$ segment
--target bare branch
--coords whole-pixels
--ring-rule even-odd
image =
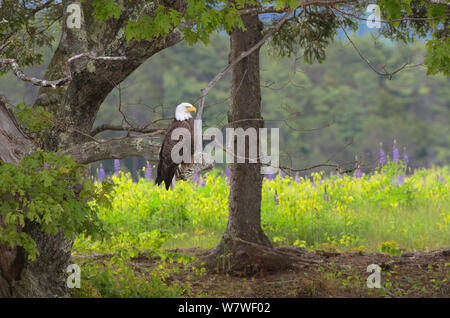
[[[51,87],[55,89],[58,87],[63,86],[71,82],[72,78],[72,74],[69,65],[74,61],[83,57],[86,57],[93,60],[104,60],[109,61],[126,60],[126,57],[111,57],[103,56],[99,57],[95,56],[91,53],[83,53],[74,56],[70,58],[65,62],[66,67],[66,71],[67,77],[56,80],[50,81],[26,76],[23,71],[17,63],[15,59],[6,59],[0,58],[0,67],[9,65],[13,70],[14,74],[20,79],[24,81],[32,83],[34,85],[44,87]]]
[[[127,118],[125,114],[122,109],[122,89],[120,83],[116,86],[118,90],[118,110],[122,116],[122,126],[124,122],[129,126],[131,127],[132,125]]]
[[[4,50],[8,45],[14,42],[14,40],[10,40],[6,42],[0,46],[0,52]]]
[[[203,111],[205,99],[210,89],[212,89],[219,80],[235,65],[261,47],[269,38],[271,36],[281,28],[281,27],[287,20],[293,11],[292,9],[289,9],[272,29],[269,30],[261,40],[248,50],[244,52],[236,59],[230,63],[228,65],[223,71],[219,73],[208,83],[206,87],[201,90],[200,103],[197,114],[196,118],[200,121],[202,118]]]
[[[41,11],[48,8],[53,4],[54,4],[55,0],[50,0],[45,3],[44,3],[40,6],[37,7],[30,12],[30,16],[33,15],[34,15],[40,11]]]
[[[137,127],[125,127],[121,125],[117,125],[105,124],[97,127],[90,133],[91,136],[95,136],[100,133],[104,131],[125,131],[130,132],[147,133],[151,133],[159,131],[163,132],[165,130],[163,130],[156,128],[150,128],[146,127],[149,125]]]
[[[306,168],[301,168],[297,169],[285,166],[279,166],[280,169],[284,171],[297,172],[303,172],[312,170],[317,168],[326,167],[331,167],[336,169],[341,174],[353,172],[355,169],[352,168],[343,170],[343,165],[340,164],[322,163],[321,164],[317,164]],[[354,161],[353,162],[349,162],[353,164],[356,162]]]
[[[340,27],[351,44],[358,54],[373,71],[377,74],[381,76],[385,76],[389,78],[390,80],[396,74],[401,71],[407,68],[411,68],[416,67],[423,65],[423,63],[415,65],[410,66],[408,61],[407,62],[392,72],[387,72],[383,66],[384,73],[376,69],[372,64],[362,53],[353,41],[349,36],[343,25],[339,21]],[[332,12],[335,16],[336,14],[333,9],[331,9]]]

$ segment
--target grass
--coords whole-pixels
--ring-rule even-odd
[[[337,177],[326,177],[320,172],[297,181],[288,177],[263,181],[262,222],[264,231],[276,245],[297,245],[315,249],[362,250],[369,252],[378,252],[385,241],[393,242],[405,250],[428,250],[450,245],[450,189],[448,168],[436,168],[418,171],[404,178],[404,184],[396,185],[395,167],[390,166],[381,172],[357,178],[351,176]],[[110,233],[130,233],[134,235],[159,230],[169,234],[163,248],[213,247],[218,242],[226,226],[228,211],[228,193],[227,178],[221,175],[219,171],[214,171],[204,176],[205,186],[188,182],[179,182],[174,191],[167,191],[144,179],[135,184],[128,175],[112,176],[116,184],[115,192],[111,194],[112,208],[100,207],[100,217],[107,224]],[[275,201],[276,191],[279,203]],[[325,188],[329,198],[325,197]]]

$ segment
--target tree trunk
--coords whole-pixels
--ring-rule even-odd
[[[207,266],[210,270],[241,275],[250,275],[268,270],[274,270],[287,267],[290,258],[281,256],[273,247],[261,227],[261,205],[263,176],[260,163],[249,163],[247,159],[245,163],[236,163],[230,164],[231,180],[230,178],[229,216],[227,228],[219,245],[204,257]],[[264,126],[261,114],[260,68],[259,49],[233,67],[231,71],[232,86],[231,91],[232,99],[228,116],[229,127],[246,129],[254,127],[257,131]],[[247,31],[236,29],[230,33],[230,62],[255,45],[262,37],[262,25],[257,16],[243,16],[243,21]],[[248,154],[248,143],[246,143],[246,157]]]
[[[246,158],[246,163],[230,163],[231,180],[230,178],[229,213],[228,225],[224,236],[224,240],[235,237],[270,247],[271,243],[261,229],[261,208],[262,184],[261,163],[249,163]],[[261,111],[260,70],[259,49],[237,64],[231,70],[231,92],[232,98],[228,118],[229,128],[235,128],[240,127],[244,129],[255,128],[258,133],[263,126]],[[243,17],[246,31],[237,29],[230,34],[230,62],[238,58],[241,53],[246,51],[256,44],[262,37],[262,24],[256,16]],[[248,157],[250,144],[246,143],[246,154]],[[234,141],[235,146],[236,150],[236,141]]]

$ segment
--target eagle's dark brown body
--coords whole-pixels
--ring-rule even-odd
[[[187,120],[179,121],[175,119],[167,129],[167,133],[163,141],[161,148],[159,158],[160,156],[157,173],[157,177],[155,183],[159,185],[164,181],[166,189],[168,190],[177,171],[180,166],[184,162],[174,162],[171,156],[171,152],[174,146],[180,142],[183,138],[183,135],[172,141],[172,132],[177,128],[187,128],[190,132],[191,138],[190,142],[191,156],[192,157],[194,153],[194,122],[192,118]],[[184,151],[181,149],[179,153],[181,157]]]

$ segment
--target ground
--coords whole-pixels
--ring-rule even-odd
[[[202,267],[199,262],[186,265],[168,265],[174,267],[178,267],[179,271],[171,272],[165,280],[168,285],[178,284],[187,287],[181,296],[190,297],[300,297],[308,298],[329,297],[450,297],[450,248],[426,252],[406,252],[399,256],[390,256],[386,254],[367,254],[360,252],[343,252],[307,251],[296,248],[302,255],[302,261],[283,271],[271,272],[262,271],[252,277],[233,276],[208,272],[200,274],[194,269]],[[136,274],[144,269],[154,268],[159,262],[155,259],[143,255],[131,259],[131,264]],[[381,288],[375,288],[371,289],[367,287],[367,279],[371,273],[366,271],[369,264],[376,264],[380,266]],[[93,255],[74,255],[75,259],[93,259],[99,264],[106,262],[111,256]],[[188,256],[199,256],[205,251],[200,249],[185,249],[174,251]]]

